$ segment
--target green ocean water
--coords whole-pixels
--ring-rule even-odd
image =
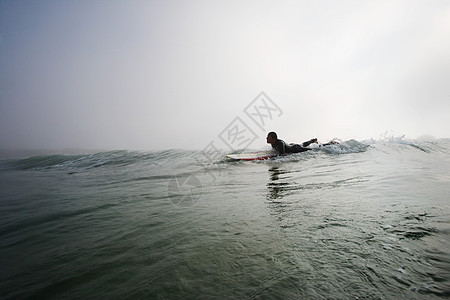
[[[412,140],[395,139],[382,141],[351,141],[302,153],[256,162],[228,161],[224,155],[208,161],[200,151],[171,150],[155,152],[116,151],[79,155],[46,155],[0,160],[0,298],[73,299],[87,298],[120,299],[129,298],[164,299],[446,299],[450,296],[450,140]]]

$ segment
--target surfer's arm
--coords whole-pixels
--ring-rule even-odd
[[[278,141],[275,145],[274,147],[276,151],[277,149],[278,155],[284,155],[286,151],[285,144],[283,141]]]

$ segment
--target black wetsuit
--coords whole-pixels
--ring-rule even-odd
[[[310,148],[305,148],[316,141],[315,139],[302,143],[302,145],[296,144],[286,144],[283,140],[279,139],[277,139],[275,143],[271,146],[278,152],[279,155],[283,155],[287,153],[298,153],[306,151],[311,150]]]

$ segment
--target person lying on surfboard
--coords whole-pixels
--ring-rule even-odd
[[[289,153],[298,153],[306,151],[311,150],[311,148],[307,148],[310,144],[314,143],[318,143],[317,138],[312,139],[301,144],[302,145],[290,143],[292,144],[286,144],[283,140],[279,139],[278,138],[276,133],[274,132],[269,132],[266,139],[267,143],[271,144],[273,149],[277,151],[279,155],[283,155]],[[339,143],[335,141],[331,141],[325,144],[321,144],[320,146],[324,146],[333,144],[337,144]]]

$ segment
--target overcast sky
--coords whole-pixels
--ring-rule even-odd
[[[334,138],[347,139],[377,139],[384,133],[415,138],[427,134],[438,138],[450,136],[450,1],[406,0],[402,1],[160,1],[10,1],[0,0],[0,148],[61,149],[65,148],[162,150],[171,148],[202,149],[212,142],[218,147],[227,148],[220,136],[237,117],[257,136],[251,147],[265,147],[265,132],[275,130],[286,142],[299,142],[315,137],[323,141]],[[262,91],[279,109],[261,128],[244,111]]]

